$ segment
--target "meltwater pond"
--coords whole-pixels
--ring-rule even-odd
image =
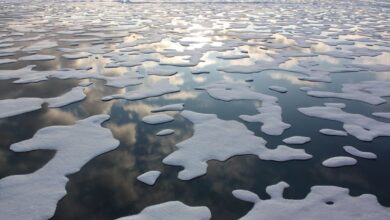
[[[100,1],[16,1],[0,0],[0,219],[115,219],[124,217],[150,219],[218,219],[390,219],[390,8],[388,3],[374,0],[344,1],[272,1],[252,3],[171,3]]]

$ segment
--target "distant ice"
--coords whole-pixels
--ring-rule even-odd
[[[322,162],[322,166],[323,165],[327,167],[332,167],[330,168],[336,167],[351,166],[356,164],[357,162],[357,160],[351,157],[341,156],[336,156],[338,157],[333,157],[325,160],[325,161]]]
[[[17,60],[13,59],[0,59],[0,65],[3,64],[5,64],[17,62]]]
[[[41,109],[43,103],[48,103],[49,107],[53,108],[57,108],[62,107],[69,104],[83,100],[86,96],[83,91],[84,91],[84,87],[75,87],[70,91],[58,97],[50,98],[31,98],[33,97],[24,98],[10,99],[0,100],[0,118],[4,118],[21,114],[29,112],[36,110]]]
[[[214,160],[224,161],[234,156],[239,155],[253,154],[264,160],[284,161],[291,160],[305,160],[313,157],[301,149],[295,149],[284,146],[279,146],[275,149],[269,149],[265,147],[266,142],[263,138],[255,136],[253,132],[249,130],[242,124],[236,121],[225,121],[218,118],[213,114],[203,114],[185,110],[180,114],[194,123],[194,135],[190,138],[175,145],[178,149],[162,160],[165,164],[184,167],[184,169],[178,173],[178,178],[184,180],[189,180],[199,176],[204,175],[207,171],[207,160]]]
[[[152,112],[156,112],[169,111],[180,111],[184,109],[184,103],[176,103],[178,104],[173,104],[167,105],[157,108],[153,109]]]
[[[278,86],[269,86],[269,89],[280,93],[286,93],[287,91],[288,90],[284,87]]]
[[[18,58],[18,60],[25,61],[47,61],[56,59],[56,57],[52,55],[45,55],[35,54],[33,55],[25,56]]]
[[[84,70],[64,69],[66,70],[39,71],[31,70],[36,66],[30,65],[23,68],[15,70],[0,70],[0,79],[17,79],[12,83],[32,83],[49,80],[49,78],[70,79],[91,79],[106,80],[106,85],[112,87],[121,88],[129,86],[142,84],[142,80],[143,76],[139,75],[133,75],[127,74],[119,76],[107,76],[99,74],[94,74]]]
[[[152,69],[147,71],[148,76],[149,75],[166,76],[172,76],[176,74],[177,74],[177,70],[171,69],[159,69],[155,68],[157,69]]]
[[[156,180],[157,180],[161,173],[160,171],[149,171],[145,173],[142,173],[144,174],[138,176],[137,179],[142,182],[148,185],[152,185],[151,186],[155,184]]]
[[[26,52],[31,52],[40,51],[40,50],[52,48],[58,46],[57,42],[56,41],[48,40],[44,40],[36,42],[28,46],[23,48],[22,50]]]
[[[195,207],[191,207],[186,205],[181,202],[177,201],[172,201],[150,206],[144,209],[139,214],[120,218],[116,220],[175,220],[179,220],[183,219],[188,220],[209,220],[211,217],[211,213],[209,209],[205,206]]]
[[[165,136],[173,134],[175,131],[171,129],[164,129],[155,134],[158,136]]]
[[[235,197],[241,200],[254,203],[254,207],[244,216],[240,220],[249,220],[268,219],[272,220],[281,219],[314,219],[361,220],[386,220],[390,218],[390,208],[381,206],[375,196],[371,194],[365,194],[358,196],[351,196],[348,189],[335,186],[313,186],[307,196],[303,199],[289,199],[283,198],[284,189],[290,186],[284,182],[280,182],[277,184],[266,187],[266,192],[271,198],[267,200],[262,200],[255,193],[245,190],[235,190],[232,192]]]
[[[138,100],[147,98],[152,97],[160,96],[165,94],[172,93],[180,91],[179,87],[170,84],[168,80],[161,80],[153,84],[137,90],[127,92],[127,93],[108,96],[102,98],[102,100],[107,101],[107,100],[116,99],[120,98],[130,100]]]
[[[311,139],[310,137],[298,136],[294,136],[284,139],[283,140],[284,143],[289,144],[304,144],[310,141]]]
[[[278,99],[276,97],[264,94],[257,92],[251,90],[249,84],[244,82],[229,82],[221,81],[223,82],[212,83],[208,85],[199,88],[207,91],[210,96],[216,99],[225,101],[242,100],[257,100],[262,102],[262,107],[256,108],[259,114],[255,115],[240,115],[239,117],[243,120],[249,122],[262,122],[263,124],[261,130],[267,134],[272,135],[278,135],[282,134],[284,130],[292,126],[282,121],[282,111],[281,107],[277,104]]]
[[[375,138],[379,136],[390,136],[390,123],[381,122],[365,116],[364,115],[348,113],[339,108],[333,107],[326,107],[320,106],[318,107],[314,107],[298,108],[299,111],[304,114],[309,116],[338,121],[344,123],[343,126],[347,133],[354,136],[360,140],[365,141],[371,141]]]
[[[339,98],[360,101],[375,105],[379,105],[387,101],[381,97],[386,97],[390,96],[390,82],[382,81],[363,81],[365,82],[355,83],[343,84],[342,93],[331,92],[323,91],[314,91],[312,90],[307,92],[308,95],[316,97],[327,98]]]
[[[347,152],[354,156],[363,158],[368,159],[375,159],[377,158],[376,154],[375,154],[371,152],[367,152],[361,151],[356,148],[352,146],[344,146],[343,149]]]
[[[371,114],[378,117],[387,118],[385,119],[390,119],[390,112],[375,112]]]
[[[148,124],[157,124],[166,123],[174,120],[175,119],[171,116],[164,114],[152,114],[154,115],[149,115],[142,118],[142,121]]]
[[[62,56],[67,59],[76,59],[89,58],[87,57],[91,56],[91,54],[87,52],[76,52],[78,53],[67,54],[63,54]]]
[[[349,134],[346,132],[341,130],[327,129],[320,129],[319,132],[326,135],[335,136],[346,136]]]
[[[0,219],[31,219],[35,220],[46,219],[50,219],[54,214],[58,201],[66,195],[66,185],[68,181],[68,175],[78,172],[82,166],[95,157],[99,155],[114,149],[119,146],[119,141],[115,140],[109,129],[101,127],[101,123],[109,119],[109,115],[97,115],[78,121],[75,125],[63,126],[54,126],[48,127],[38,130],[31,139],[19,142],[11,145],[11,150],[18,152],[26,152],[36,150],[55,150],[56,152],[53,158],[42,167],[33,173],[8,176],[0,180]]]

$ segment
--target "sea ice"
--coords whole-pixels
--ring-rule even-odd
[[[284,139],[283,140],[284,143],[289,144],[304,144],[310,141],[311,139],[310,137],[298,136],[294,136]]]
[[[87,52],[76,52],[78,53],[67,54],[63,54],[62,56],[67,59],[76,59],[89,58],[87,57],[91,56],[91,54]]]
[[[169,81],[164,79],[165,80],[161,80],[156,83],[137,90],[131,91],[128,92],[124,94],[120,94],[103,97],[102,100],[106,101],[109,100],[116,99],[120,98],[130,100],[138,100],[147,98],[151,97],[155,97],[170,93],[172,93],[180,91],[180,90],[177,86],[173,85],[170,84]]]
[[[308,154],[302,149],[295,149],[284,146],[279,146],[275,149],[269,149],[265,147],[266,142],[263,138],[255,136],[253,132],[249,130],[242,124],[236,121],[225,121],[220,119],[214,114],[203,114],[186,110],[180,113],[194,124],[194,135],[190,138],[175,145],[178,149],[166,157],[162,162],[165,164],[184,167],[184,169],[178,173],[178,178],[184,180],[189,180],[207,173],[207,161],[215,159],[220,161],[224,161],[234,156],[239,155],[253,154],[264,160],[284,161],[291,160],[303,160],[310,159],[312,156]]]
[[[167,105],[157,108],[154,109],[150,112],[154,112],[171,111],[182,111],[184,108],[184,103],[176,103],[178,104],[173,104]]]
[[[335,136],[346,136],[348,135],[347,132],[341,130],[327,129],[320,129],[319,132],[326,135]]]
[[[52,55],[45,55],[35,54],[33,55],[24,56],[19,58],[18,59],[18,60],[23,61],[47,61],[56,59],[56,57]]]
[[[84,87],[75,87],[70,91],[58,97],[50,98],[38,98],[28,97],[24,98],[10,99],[0,100],[0,118],[4,118],[21,114],[29,112],[36,110],[41,109],[43,103],[48,103],[49,107],[53,108],[57,108],[62,107],[69,104],[83,100],[86,96],[83,91],[84,91]]]
[[[171,116],[164,114],[152,114],[154,115],[149,115],[142,118],[142,121],[148,124],[160,124],[169,122],[174,120],[175,119]]]
[[[43,40],[34,43],[28,46],[23,48],[22,50],[26,52],[31,52],[40,51],[40,50],[52,48],[58,46],[57,42],[56,41],[48,40]]]
[[[378,117],[387,118],[385,119],[390,119],[390,112],[375,112],[371,114]]]
[[[137,179],[138,180],[148,185],[152,185],[151,186],[155,184],[156,180],[157,180],[161,173],[160,171],[149,171],[145,173],[142,173],[144,174],[138,176]]]
[[[292,126],[282,121],[282,111],[281,107],[277,103],[278,99],[276,97],[264,94],[257,92],[251,90],[249,84],[244,82],[229,82],[221,81],[223,82],[210,83],[212,84],[197,88],[206,90],[210,96],[216,99],[225,101],[242,100],[257,100],[262,102],[262,107],[257,108],[259,114],[251,116],[249,115],[240,115],[239,117],[243,120],[249,122],[262,122],[263,124],[261,130],[267,134],[272,135],[278,135],[282,134],[284,130]]]
[[[381,122],[365,116],[364,115],[348,113],[339,108],[334,107],[320,106],[312,107],[298,108],[299,111],[304,114],[309,116],[321,118],[331,120],[339,121],[343,123],[343,127],[346,131],[348,133],[363,141],[370,141],[374,138],[381,136],[390,136],[390,123]]]
[[[17,60],[13,59],[0,59],[0,65],[3,64],[5,64],[17,62]]]
[[[171,129],[166,129],[162,130],[155,134],[158,136],[165,136],[173,134],[175,131]]]
[[[166,76],[172,76],[176,74],[177,74],[177,70],[173,69],[160,69],[156,68],[154,69],[148,70],[147,73],[149,75]]]
[[[240,220],[281,219],[314,219],[361,220],[385,220],[390,218],[390,209],[379,204],[376,197],[370,194],[365,194],[358,196],[351,196],[348,189],[335,186],[312,186],[309,194],[303,199],[298,200],[294,199],[287,199],[283,198],[283,192],[289,185],[283,181],[277,184],[266,187],[266,192],[271,198],[267,200],[262,200],[255,193],[245,190],[235,190],[232,192],[235,197],[241,200],[254,203],[254,207]]]
[[[205,206],[195,207],[191,207],[186,205],[179,201],[170,201],[164,203],[150,206],[142,210],[140,214],[120,218],[116,220],[185,220],[209,220],[211,217],[211,213],[209,209]]]
[[[368,159],[375,159],[377,158],[376,154],[375,154],[371,152],[367,152],[361,151],[356,148],[352,146],[344,146],[343,149],[347,152],[354,156],[363,158]]]
[[[341,156],[337,156],[335,157],[329,158],[322,162],[322,165],[328,167],[332,167],[330,168],[336,167],[351,166],[356,164],[357,162],[357,160],[351,157]]]
[[[119,141],[115,140],[109,129],[101,127],[101,123],[109,119],[109,115],[97,115],[78,121],[75,125],[63,126],[53,126],[40,129],[31,139],[12,144],[10,148],[16,152],[26,152],[36,150],[55,150],[56,153],[52,159],[42,167],[33,173],[27,174],[8,176],[0,180],[0,219],[34,219],[32,220],[50,219],[54,214],[58,201],[66,195],[66,185],[68,181],[68,175],[78,172],[82,166],[95,157],[99,155],[114,149],[119,146]]]
[[[269,86],[269,89],[280,93],[286,93],[287,91],[288,90],[284,87],[278,86]]]
[[[339,98],[360,101],[375,105],[379,105],[387,101],[381,97],[386,97],[390,96],[390,82],[382,81],[363,81],[365,82],[343,84],[342,91],[341,93],[322,91],[314,91],[312,90],[307,92],[308,95],[316,97],[327,98]]]

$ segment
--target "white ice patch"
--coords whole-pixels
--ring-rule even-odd
[[[120,218],[116,220],[174,220],[172,219],[179,220],[183,219],[188,220],[209,220],[211,217],[211,213],[209,209],[205,206],[195,207],[191,207],[186,205],[181,202],[177,201],[172,201],[159,204],[150,206],[142,210],[140,214]]]
[[[314,91],[312,90],[307,92],[308,95],[316,97],[325,98],[339,98],[344,99],[355,100],[365,102],[370,104],[378,105],[383,103],[387,101],[381,97],[386,97],[390,96],[390,82],[382,81],[363,81],[365,82],[343,84],[342,91],[341,93],[322,91]]]
[[[175,119],[171,116],[164,114],[155,114],[153,115],[149,115],[142,118],[142,121],[148,124],[160,124],[170,122],[174,120]]]
[[[161,96],[165,94],[172,93],[180,91],[179,87],[170,84],[168,80],[161,80],[156,83],[137,90],[131,91],[128,92],[124,94],[120,94],[103,97],[102,100],[106,101],[108,100],[117,99],[138,100],[153,97]]]
[[[338,121],[344,123],[343,126],[347,133],[363,141],[371,141],[375,138],[379,136],[390,136],[390,123],[381,122],[365,116],[364,115],[348,113],[339,108],[333,107],[328,107],[319,106],[315,107],[298,108],[299,111],[304,114],[309,116]]]
[[[49,107],[53,108],[57,108],[62,107],[69,104],[83,100],[86,96],[83,91],[84,91],[84,87],[75,87],[70,91],[58,97],[50,98],[30,98],[28,97],[24,98],[10,99],[0,100],[0,118],[4,118],[21,114],[41,109],[43,103],[48,103]]]
[[[328,167],[333,168],[337,167],[350,166],[355,165],[357,162],[357,160],[351,157],[341,156],[335,156],[337,157],[333,157],[329,158],[322,162],[322,165]]]
[[[151,186],[154,185],[161,173],[160,171],[149,171],[143,174],[138,176],[137,179],[138,180],[146,184]]]
[[[91,56],[91,54],[87,52],[76,52],[78,53],[67,54],[63,54],[62,56],[67,59],[76,59],[89,58],[87,57]]]
[[[36,150],[55,150],[56,152],[53,158],[41,168],[31,174],[15,175],[6,177],[0,180],[0,219],[30,219],[34,220],[47,219],[51,218],[54,214],[56,207],[58,201],[66,195],[66,185],[69,179],[65,176],[78,172],[82,166],[95,157],[99,155],[114,149],[119,146],[119,141],[114,139],[109,129],[101,127],[101,123],[109,119],[109,115],[96,115],[80,121],[73,125],[65,126],[53,126],[40,129],[31,139],[16,143],[11,145],[11,150],[18,152],[26,152]]]
[[[308,154],[302,149],[295,149],[280,145],[275,149],[269,149],[265,146],[266,142],[263,138],[255,136],[253,132],[249,130],[242,124],[236,121],[225,121],[220,119],[214,114],[203,114],[185,110],[180,114],[194,123],[194,135],[190,138],[175,145],[178,149],[162,160],[165,164],[184,167],[184,169],[178,173],[178,178],[184,180],[189,180],[207,173],[207,160],[214,160],[224,161],[234,156],[251,154],[256,155],[261,159],[266,160],[282,161],[293,160],[303,160],[310,159],[312,156]]]
[[[177,74],[177,70],[171,69],[161,69],[155,68],[157,69],[152,69],[147,71],[148,76],[149,75],[166,76],[172,76],[176,74]]]
[[[348,189],[335,186],[312,186],[310,192],[305,198],[300,200],[283,198],[283,192],[289,185],[284,182],[269,186],[265,190],[272,199],[264,200],[260,199],[255,193],[245,190],[235,190],[232,192],[235,197],[241,200],[254,203],[254,207],[244,216],[240,220],[252,220],[267,219],[274,220],[278,219],[282,220],[289,219],[317,219],[358,220],[385,220],[390,219],[390,209],[379,204],[376,197],[370,194],[365,194],[358,196],[350,196]]]
[[[43,40],[34,43],[28,46],[23,48],[22,50],[26,52],[31,52],[40,51],[40,50],[52,48],[58,46],[57,42],[55,41],[47,40]]]
[[[56,59],[56,57],[52,55],[45,55],[35,54],[33,55],[25,56],[18,58],[18,60],[23,61],[48,61]]]
[[[284,139],[283,140],[284,143],[289,144],[304,144],[310,141],[311,139],[310,137],[300,136],[294,136]]]
[[[349,134],[346,132],[341,130],[327,129],[320,129],[319,132],[326,135],[333,136],[346,136]]]
[[[129,86],[142,84],[142,80],[143,76],[139,75],[127,75],[129,74],[118,76],[107,76],[99,74],[93,74],[87,71],[83,70],[78,70],[68,69],[64,70],[42,71],[36,71],[31,69],[36,66],[30,65],[23,68],[15,70],[0,70],[0,79],[18,79],[12,83],[32,83],[36,82],[45,81],[50,77],[54,78],[65,79],[92,79],[105,80],[107,86],[121,88]]]
[[[249,122],[259,122],[263,123],[261,130],[265,133],[271,135],[278,135],[282,134],[284,130],[292,126],[282,121],[282,111],[281,107],[277,104],[278,99],[276,97],[268,95],[253,91],[249,87],[251,86],[244,82],[226,82],[222,81],[222,82],[213,83],[199,88],[207,91],[210,96],[216,99],[225,101],[242,100],[257,100],[262,102],[262,107],[256,109],[260,113],[252,116],[246,115],[240,115],[239,117],[243,120]]]
[[[0,65],[3,64],[5,64],[17,62],[17,60],[13,59],[0,59]]]
[[[286,93],[287,91],[288,90],[284,87],[278,86],[269,86],[269,89],[280,93]]]
[[[377,158],[376,154],[375,154],[371,152],[367,152],[361,151],[356,148],[352,146],[344,146],[343,149],[350,154],[354,156],[363,158],[368,159],[375,159]]]
[[[184,103],[179,103],[175,104],[172,104],[163,106],[152,110],[152,112],[156,112],[169,111],[182,111],[184,108]]]
[[[390,112],[375,112],[371,114],[378,117],[387,118],[385,119],[390,119]]]
[[[166,129],[162,130],[155,134],[158,136],[165,136],[169,135],[174,134],[175,131],[171,129]]]

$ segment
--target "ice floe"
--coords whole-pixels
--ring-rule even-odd
[[[348,113],[339,108],[334,107],[321,106],[298,108],[299,111],[304,114],[309,116],[338,121],[343,123],[343,127],[347,133],[363,141],[370,141],[379,136],[390,136],[390,123],[381,122],[365,116],[364,115]]]
[[[127,93],[108,96],[102,98],[102,100],[106,100],[104,101],[115,99],[116,99],[139,100],[151,97],[155,97],[170,93],[179,92],[180,88],[174,85],[170,84],[168,80],[161,80],[153,84],[137,90],[127,92]]]
[[[58,46],[57,42],[56,41],[48,40],[43,40],[34,43],[28,46],[23,48],[22,50],[26,52],[33,52],[40,51],[40,50],[52,48]]]
[[[154,185],[161,173],[160,171],[149,171],[147,172],[142,174],[137,177],[137,181],[138,180],[148,185]]]
[[[381,97],[386,97],[390,96],[390,82],[382,81],[363,81],[365,82],[343,84],[342,91],[341,93],[332,92],[324,91],[316,91],[312,90],[307,92],[308,95],[316,97],[327,98],[339,98],[360,101],[375,105],[379,105],[387,101]]]
[[[87,57],[91,56],[91,54],[87,52],[76,52],[78,53],[64,54],[62,56],[67,59],[74,59],[89,58]]]
[[[269,86],[269,89],[280,93],[286,93],[287,91],[288,90],[284,87],[278,86]]]
[[[169,135],[174,134],[175,131],[171,129],[164,129],[156,133],[157,136],[165,136]]]
[[[346,132],[341,130],[329,129],[320,129],[319,132],[326,135],[333,136],[346,136],[349,134]]]
[[[0,65],[3,64],[5,64],[17,62],[17,60],[13,59],[0,59]]]
[[[148,76],[149,75],[166,76],[172,76],[176,74],[177,74],[177,70],[173,69],[159,69],[155,68],[157,69],[152,69],[147,71]]]
[[[284,143],[289,144],[304,144],[310,141],[311,139],[310,137],[300,136],[294,136],[284,139],[283,140]]]
[[[363,158],[368,159],[375,159],[377,158],[376,154],[375,154],[371,152],[367,152],[361,151],[356,148],[352,146],[344,146],[343,149],[350,154],[354,156]]]
[[[56,57],[52,55],[45,55],[35,54],[33,55],[25,56],[18,58],[18,60],[23,61],[47,61],[56,59]]]
[[[294,160],[305,160],[313,157],[301,149],[295,149],[280,145],[274,149],[269,149],[265,146],[266,142],[263,138],[255,136],[253,132],[249,130],[242,124],[236,121],[225,121],[218,118],[213,114],[203,114],[186,110],[180,113],[194,124],[194,135],[190,138],[175,145],[178,149],[162,160],[165,164],[184,167],[184,169],[178,173],[178,178],[184,180],[189,180],[207,173],[207,160],[214,160],[224,161],[233,156],[250,154],[257,155],[260,159],[267,160],[281,161]]]
[[[259,114],[251,116],[247,115],[240,115],[239,117],[243,120],[249,122],[259,122],[263,123],[261,130],[267,134],[272,135],[278,135],[282,134],[284,130],[292,126],[282,121],[282,111],[281,107],[277,104],[278,99],[276,97],[268,95],[253,91],[250,89],[250,85],[244,82],[227,82],[223,81],[221,82],[212,83],[208,85],[197,88],[199,89],[206,90],[210,96],[216,99],[225,101],[242,100],[257,100],[262,102],[262,107],[256,108]]]
[[[351,157],[341,156],[335,156],[337,157],[332,157],[325,160],[322,163],[323,166],[334,168],[335,167],[351,166],[356,164],[357,162],[357,160]]]
[[[0,180],[0,219],[50,219],[54,214],[58,201],[66,195],[66,185],[68,181],[67,175],[78,172],[82,166],[95,157],[99,155],[114,149],[119,146],[119,142],[113,136],[109,129],[101,127],[101,123],[109,119],[109,115],[96,115],[77,122],[76,124],[67,126],[54,126],[48,127],[38,130],[31,139],[19,142],[11,145],[11,150],[18,152],[26,152],[36,150],[55,150],[56,153],[52,159],[42,167],[33,173],[27,174],[8,176]]]
[[[154,115],[149,115],[142,118],[142,121],[148,124],[160,124],[170,122],[174,120],[175,119],[171,116],[166,114],[152,114]]]
[[[157,108],[153,109],[152,112],[156,112],[169,111],[182,111],[184,108],[184,103],[176,103],[178,104],[173,104],[167,105]]]
[[[303,199],[287,199],[283,197],[284,190],[290,186],[284,182],[280,182],[277,184],[266,187],[266,192],[271,198],[267,200],[262,200],[255,193],[245,190],[235,190],[232,192],[235,197],[241,200],[254,203],[254,207],[244,216],[239,219],[244,220],[271,219],[328,219],[349,220],[353,219],[360,220],[385,220],[390,218],[390,209],[379,204],[377,198],[371,194],[365,194],[358,196],[351,196],[348,189],[335,186],[313,186],[307,196]]]
[[[24,98],[10,99],[0,100],[0,118],[4,118],[21,114],[29,112],[36,110],[41,109],[43,103],[48,103],[48,106],[52,108],[57,108],[62,107],[69,104],[83,100],[86,96],[84,93],[84,87],[75,87],[70,91],[58,97],[50,98],[33,98],[28,97]]]
[[[390,112],[375,112],[371,114],[378,117],[387,118],[385,119],[390,119]]]
[[[183,203],[179,201],[170,201],[164,203],[150,206],[142,210],[140,214],[120,218],[116,220],[170,220],[174,219],[199,220],[209,220],[211,217],[211,213],[209,209],[205,206],[195,207],[188,206]]]

